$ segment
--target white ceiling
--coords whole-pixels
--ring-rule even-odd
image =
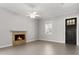
[[[65,14],[78,12],[79,8],[78,6],[79,4],[77,3],[0,3],[0,8],[5,10],[9,12],[15,13],[20,15],[24,15],[24,16],[28,14],[28,12],[32,12],[33,10],[38,12],[38,14],[42,17],[48,17],[46,16],[51,17],[59,16]]]

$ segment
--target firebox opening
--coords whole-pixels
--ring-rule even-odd
[[[19,35],[15,35],[15,41],[24,40],[25,40],[25,35],[23,34],[17,34]]]

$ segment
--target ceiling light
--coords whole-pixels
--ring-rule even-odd
[[[35,12],[29,13],[30,14],[25,16],[29,16],[31,18],[35,18],[40,16],[36,13],[38,12],[33,11]]]

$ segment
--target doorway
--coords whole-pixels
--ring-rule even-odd
[[[65,29],[66,27],[65,32],[65,43],[68,44],[76,45],[76,37],[77,39],[76,33],[77,29],[76,31],[77,25],[77,18],[68,18],[70,19],[66,19],[65,22]]]

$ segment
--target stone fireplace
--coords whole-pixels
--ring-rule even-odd
[[[12,36],[13,46],[21,45],[26,43],[26,32],[24,31],[12,31]]]

